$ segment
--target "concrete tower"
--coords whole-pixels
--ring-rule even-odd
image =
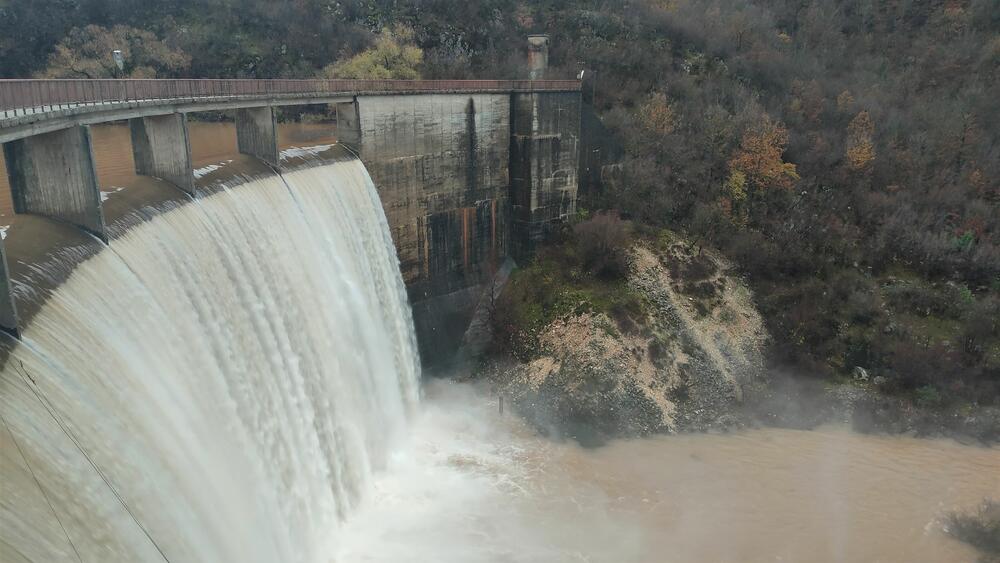
[[[529,77],[533,80],[539,80],[544,78],[548,67],[548,48],[549,36],[545,34],[528,35],[528,57]]]

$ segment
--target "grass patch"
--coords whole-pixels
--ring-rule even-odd
[[[929,316],[925,317],[909,314],[904,314],[897,317],[901,325],[905,327],[919,340],[935,344],[946,342],[956,343],[961,340],[963,325],[960,321],[936,316]]]
[[[588,262],[571,239],[543,247],[528,266],[514,272],[498,301],[494,318],[498,344],[523,360],[530,359],[538,353],[538,340],[543,330],[557,319],[589,312],[606,314],[613,320],[618,331],[628,334],[637,334],[646,330],[648,316],[641,296],[630,288],[623,273],[611,275],[595,272],[586,266]]]

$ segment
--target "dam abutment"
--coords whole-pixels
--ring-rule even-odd
[[[190,145],[186,115],[179,112],[161,116],[152,116],[130,119],[129,123],[136,174],[160,178],[173,184],[189,194],[194,195],[194,180]]]
[[[508,254],[525,263],[553,225],[575,213],[580,139],[580,92],[576,90],[546,92],[530,90],[492,93],[379,96],[358,96],[355,104],[338,104],[338,137],[354,149],[365,164],[379,192],[391,228],[413,308],[422,354],[426,360],[449,357],[458,345],[482,291]]]
[[[513,93],[511,100],[511,137],[510,164],[512,253],[515,259],[523,262],[532,255],[536,247],[547,235],[553,223],[562,221],[576,213],[580,139],[581,96],[579,92]]]

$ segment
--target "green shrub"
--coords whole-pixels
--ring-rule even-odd
[[[917,388],[915,392],[915,400],[918,405],[928,407],[938,406],[942,401],[941,395],[937,388],[931,385],[924,385],[924,386]]]
[[[628,252],[631,241],[630,225],[615,211],[597,212],[591,217],[578,223],[573,227],[574,241],[582,261],[583,267],[593,274],[613,278],[620,278],[627,273],[627,265]]]

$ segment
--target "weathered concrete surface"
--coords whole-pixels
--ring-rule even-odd
[[[530,256],[553,222],[564,220],[575,213],[578,183],[581,101],[579,92],[567,93],[516,93],[512,95],[511,116],[510,192],[511,196],[511,254],[519,261]]]
[[[431,362],[449,357],[459,344],[483,285],[507,255],[510,130],[510,94],[440,94],[436,95],[358,97],[356,126],[352,131],[344,130],[352,123],[350,106],[338,106],[338,136],[342,141],[352,139],[379,192],[399,255],[401,270],[412,303],[422,357]]]
[[[509,180],[509,95],[441,95],[360,97],[358,101],[358,121],[359,153],[378,189],[397,247],[403,275],[414,302],[481,283],[506,252],[505,212]],[[344,130],[340,125],[337,134],[343,138]]]
[[[99,191],[92,151],[89,127],[79,126],[5,143],[4,150],[15,213],[31,213],[53,218],[76,225],[106,241],[106,235]]]
[[[238,149],[240,153],[256,157],[273,166],[279,166],[279,154],[277,138],[277,123],[275,114],[272,107],[255,107],[253,108],[241,108],[236,111],[236,122]]]
[[[192,170],[191,151],[185,114],[176,113],[170,115],[146,117],[131,119],[129,123],[135,164],[137,174],[159,178],[169,182],[190,194],[194,194],[194,179]]]
[[[13,298],[5,247],[2,240],[0,240],[0,329],[16,335],[19,328],[17,311]]]
[[[539,80],[544,79],[548,66],[549,36],[544,34],[528,35],[528,58],[529,78],[532,80]]]
[[[356,100],[348,102],[335,104],[337,119],[337,128],[338,142],[356,152],[360,149],[361,137],[361,132],[358,111],[358,104]]]

